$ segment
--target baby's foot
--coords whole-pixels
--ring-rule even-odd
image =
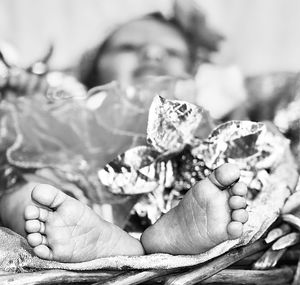
[[[45,259],[63,262],[79,262],[91,260],[101,257],[107,256],[124,255],[142,255],[144,252],[140,242],[118,227],[103,220],[91,209],[87,206],[57,189],[49,185],[44,185],[40,184],[34,188],[31,195],[33,201],[36,205],[28,206],[25,210],[25,227],[28,242],[33,248],[34,253],[39,257]]]
[[[244,197],[247,192],[247,188],[245,184],[237,181],[240,175],[238,167],[232,164],[224,164],[213,172],[210,177],[201,181],[190,190],[186,194],[178,205],[163,216],[153,225],[146,229],[142,236],[141,240],[145,250],[147,253],[162,252],[173,254],[198,254],[206,251],[226,240],[239,238],[243,232],[243,225],[248,219],[248,214],[246,210],[246,201]]]

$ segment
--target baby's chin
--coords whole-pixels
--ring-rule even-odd
[[[132,77],[128,78],[122,82],[121,81],[121,85],[125,87],[132,86],[145,86],[150,84],[148,83],[154,82],[160,79],[169,78],[173,78],[182,79],[187,78],[185,74],[181,76],[175,76],[172,74],[170,74],[164,70],[146,70],[148,71],[138,72],[134,73]]]
[[[164,74],[162,75],[147,75],[136,77],[132,80],[133,85],[143,85],[147,83],[148,82],[154,81],[154,80],[158,78],[165,77],[166,75]]]

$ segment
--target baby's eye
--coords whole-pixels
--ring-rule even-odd
[[[129,44],[122,44],[124,45],[120,45],[118,48],[119,51],[126,52],[133,52],[137,51],[139,47],[137,45]]]
[[[185,58],[187,55],[181,51],[175,50],[177,49],[168,48],[167,51],[168,56],[172,57],[181,58]]]

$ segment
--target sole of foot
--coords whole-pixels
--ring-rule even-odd
[[[218,168],[207,178],[201,181],[189,190],[178,205],[160,218],[155,224],[146,229],[141,238],[142,243],[146,253],[153,253],[162,252],[172,254],[197,254],[202,253],[227,240],[239,238],[243,232],[243,224],[247,222],[248,218],[248,214],[246,210],[246,201],[247,187],[244,183],[238,182],[240,175],[239,168],[233,164],[224,164]]]
[[[32,191],[31,196],[33,204],[26,207],[24,214],[25,222],[25,229],[27,233],[27,240],[36,255],[43,259],[64,262],[81,262],[96,259],[101,257],[123,255],[143,255],[144,251],[140,241],[132,237],[120,228],[104,220],[99,216],[89,207],[77,200],[67,195],[58,189],[49,185],[43,184],[39,184]]]

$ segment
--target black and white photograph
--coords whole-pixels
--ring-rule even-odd
[[[0,284],[11,285],[80,285],[189,285],[196,284],[231,285],[300,285],[300,39],[300,0],[0,0]]]

